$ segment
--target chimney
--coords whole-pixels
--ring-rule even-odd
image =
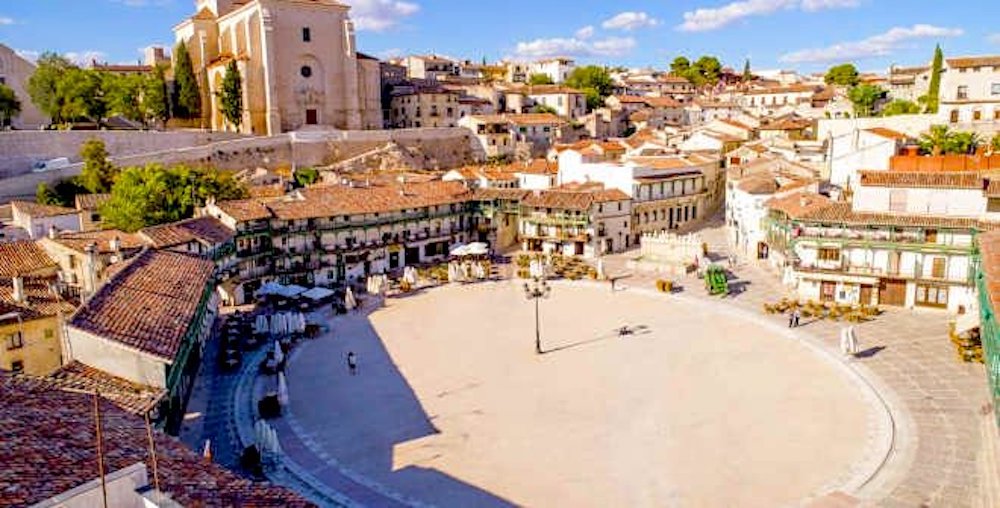
[[[15,303],[21,303],[25,302],[26,298],[24,291],[24,285],[23,278],[18,275],[13,277],[12,282],[12,297]]]
[[[121,240],[116,234],[109,242],[110,250],[116,253],[120,252],[121,244]]]
[[[83,275],[82,288],[84,295],[89,296],[93,294],[96,290],[98,281],[97,276],[98,262],[98,258],[97,254],[98,250],[96,243],[92,243],[85,248],[86,256],[83,268],[84,272]]]
[[[56,239],[58,235],[58,231],[55,225],[50,225],[48,232],[48,238],[52,239]]]
[[[804,207],[808,206],[809,202],[808,196],[807,196],[803,194],[803,195],[800,196],[800,207]]]

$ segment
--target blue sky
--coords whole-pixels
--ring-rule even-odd
[[[823,69],[836,62],[855,61],[862,70],[883,70],[893,63],[902,65],[925,63],[938,41],[949,55],[1000,53],[1000,26],[996,25],[997,0],[756,0],[348,0],[358,28],[358,48],[376,56],[430,52],[471,59],[513,57],[574,56],[580,61],[632,66],[665,66],[675,55],[717,54],[725,64],[740,68],[747,57],[756,69],[796,68],[807,71]],[[143,46],[172,43],[171,26],[193,13],[194,0],[0,0],[0,42],[29,55],[52,49],[85,62],[92,57],[113,62],[135,62]]]

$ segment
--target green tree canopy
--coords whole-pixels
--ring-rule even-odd
[[[751,71],[750,60],[746,58],[745,62],[742,79],[746,83],[753,81],[753,75]]]
[[[943,63],[943,53],[939,45],[937,45],[933,57],[931,73],[928,91],[924,101],[926,106],[926,112],[930,114],[936,114],[939,109],[939,101],[941,78]]]
[[[119,169],[110,163],[104,142],[97,138],[92,138],[81,144],[80,155],[83,161],[83,167],[79,176],[79,184],[90,193],[105,193],[110,192]]]
[[[593,65],[574,68],[566,81],[567,86],[583,91],[586,95],[588,108],[592,110],[602,106],[605,98],[611,94],[613,89],[613,83],[609,73],[604,67]]]
[[[157,164],[151,164],[144,167],[129,167],[123,169],[115,182],[109,199],[100,206],[101,219],[111,227],[133,232],[144,227],[171,222],[190,217],[196,206],[201,206],[210,196],[222,200],[243,198],[246,194],[245,188],[228,173],[207,169],[198,169],[181,166],[167,168]]]
[[[921,107],[916,103],[909,101],[900,99],[896,99],[885,106],[882,111],[882,116],[892,116],[918,114],[921,112]]]
[[[60,78],[56,87],[56,93],[61,106],[59,117],[63,122],[84,121],[89,120],[99,124],[105,119],[108,111],[107,98],[105,92],[105,75],[100,72],[81,69],[77,67],[73,67],[66,70]]]
[[[553,106],[544,104],[538,104],[532,108],[534,113],[546,113],[553,114],[558,116],[559,114],[557,110]]]
[[[883,96],[885,92],[879,87],[867,84],[861,84],[850,89],[848,93],[848,97],[853,104],[855,114],[860,117],[868,117],[873,115],[878,102]]]
[[[199,118],[201,114],[201,94],[193,68],[193,64],[185,42],[179,42],[174,48],[174,78],[176,86],[176,96],[174,100],[174,116],[181,118],[192,119]]]
[[[47,116],[51,118],[54,123],[62,123],[63,101],[59,92],[59,85],[67,71],[77,67],[67,59],[53,52],[44,52],[37,61],[35,70],[28,80],[27,91],[32,101],[39,110]]]
[[[947,125],[934,125],[927,132],[921,135],[919,142],[922,152],[934,155],[949,154],[973,154],[982,142],[978,134],[972,132],[952,131]]]
[[[687,57],[682,56],[678,56],[671,62],[670,67],[671,74],[682,77],[686,75],[689,70],[691,66],[690,62]]]
[[[21,104],[12,88],[4,84],[0,84],[0,129],[10,124],[12,120],[20,114],[21,110]]]
[[[242,121],[243,114],[242,85],[242,79],[235,60],[231,60],[227,65],[225,74],[222,80],[221,87],[219,93],[221,105],[221,112],[228,122],[235,127],[235,130],[239,131]]]
[[[143,102],[144,93],[143,88],[145,78],[141,75],[133,74],[118,75],[109,73],[105,75],[103,85],[106,93],[108,112],[113,115],[119,115],[133,121],[145,124],[146,118]]]
[[[845,86],[856,86],[859,82],[859,74],[855,66],[849,62],[831,67],[827,72],[824,79],[827,84]]]
[[[148,121],[157,121],[164,122],[169,119],[170,107],[167,85],[165,77],[165,70],[163,65],[156,65],[152,74],[144,78],[142,89],[143,98],[142,102],[145,115]]]
[[[554,84],[553,80],[548,74],[542,73],[536,73],[530,75],[529,80],[529,85],[549,85]]]
[[[308,167],[295,169],[294,177],[296,184],[300,187],[306,187],[319,181],[320,175],[319,171],[314,168]]]
[[[36,201],[42,204],[70,207],[75,206],[75,197],[86,191],[79,184],[76,178],[65,178],[58,180],[51,186],[44,182],[39,183],[36,189]]]
[[[990,144],[994,152],[1000,152],[1000,133],[993,135]]]

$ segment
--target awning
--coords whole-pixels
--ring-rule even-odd
[[[301,294],[302,297],[310,300],[317,301],[327,298],[333,295],[334,291],[325,288],[319,287],[314,287]]]

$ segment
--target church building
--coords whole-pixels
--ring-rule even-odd
[[[319,125],[342,129],[378,129],[382,127],[382,117],[379,61],[356,51],[354,25],[348,16],[349,6],[335,0],[196,0],[196,14],[174,27],[175,39],[187,45],[201,89],[204,122],[214,130],[236,130],[225,119],[221,111],[221,100],[218,94],[229,63],[234,59],[242,77],[244,113],[239,131],[260,135],[272,135],[313,125]]]

